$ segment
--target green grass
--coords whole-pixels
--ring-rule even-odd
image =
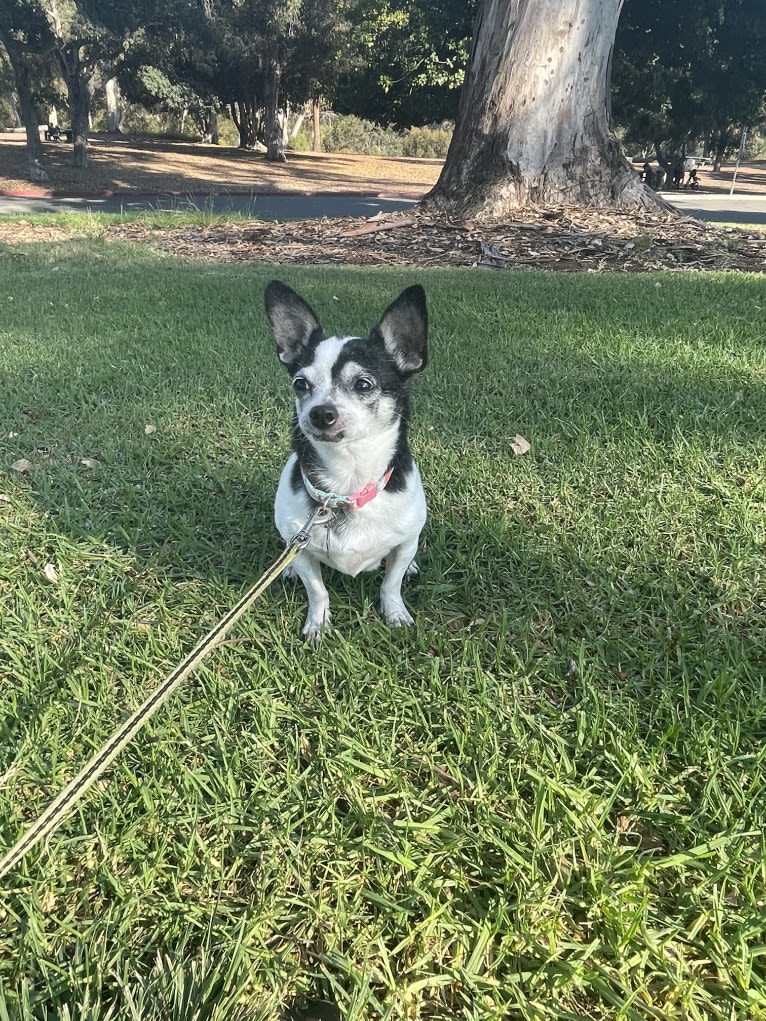
[[[505,1019],[753,1019],[766,1017],[766,595],[766,367],[763,278],[728,275],[567,275],[189,265],[94,238],[0,252],[0,841],[9,844],[91,753],[278,553],[270,506],[288,445],[290,393],[264,328],[262,285],[276,273],[303,292],[331,327],[363,331],[401,287],[418,279],[427,287],[432,320],[432,361],[416,388],[413,446],[425,477],[431,512],[416,578],[405,591],[417,625],[392,633],[376,614],[378,578],[331,579],[335,630],[317,652],[300,641],[304,596],[279,582],[192,681],[160,712],[57,833],[3,881],[0,897],[0,1019]],[[514,457],[509,443],[518,431],[533,444],[530,455]],[[8,470],[22,456],[36,465],[28,477]]]
[[[110,226],[131,223],[140,223],[151,229],[158,230],[190,226],[210,227],[249,221],[258,218],[257,197],[253,197],[249,210],[245,212],[228,211],[219,213],[214,212],[210,202],[182,196],[178,198],[179,208],[166,209],[158,205],[142,210],[123,210],[114,213],[94,211],[89,209],[85,212],[62,210],[57,212],[29,213],[9,215],[3,214],[3,224],[24,223],[42,227],[59,228],[68,231],[74,238],[104,238]]]
[[[759,222],[738,222],[723,220],[710,220],[711,225],[723,230],[727,228],[751,232],[755,232],[766,233],[766,225],[763,221]]]

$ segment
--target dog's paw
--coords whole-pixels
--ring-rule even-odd
[[[381,605],[382,612],[389,627],[397,628],[414,624],[414,619],[402,602]]]
[[[407,568],[405,572],[405,576],[414,576],[420,574],[418,565],[414,559]]]
[[[314,616],[310,614],[307,617],[304,626],[302,630],[302,634],[310,644],[319,645],[323,636],[331,630],[331,613],[328,611],[322,615]]]

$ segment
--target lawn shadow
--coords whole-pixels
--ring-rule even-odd
[[[575,620],[591,635],[609,615],[617,578],[629,578],[665,606],[674,590],[672,620],[682,620],[685,584],[699,608],[712,599],[721,568],[708,551],[733,534],[757,497],[757,460],[766,436],[766,384],[758,371],[717,355],[720,340],[691,342],[684,361],[668,361],[651,339],[637,338],[635,347],[597,357],[588,345],[588,334],[606,330],[615,315],[612,305],[588,307],[599,287],[586,277],[574,284],[519,275],[507,282],[509,302],[539,310],[528,322],[518,318],[515,333],[500,332],[467,372],[465,352],[448,333],[453,290],[442,292],[433,308],[432,364],[415,388],[412,439],[431,504],[421,577],[410,589],[421,616],[447,628],[469,626],[472,613],[491,604],[501,615],[511,604],[528,622],[549,620],[557,658],[566,660],[577,645]],[[253,317],[261,342],[254,375],[247,350],[229,336],[244,327],[228,323],[221,337],[213,329],[223,313],[217,303],[212,310],[194,269],[184,312],[195,317],[195,335],[158,345],[141,340],[132,363],[129,333],[80,341],[79,368],[6,371],[6,433],[24,431],[7,449],[38,463],[30,480],[17,483],[54,528],[71,537],[112,543],[173,582],[219,577],[240,586],[252,581],[282,548],[271,517],[278,477],[289,451],[290,391],[271,351],[262,312]],[[377,579],[348,580],[328,573],[331,589],[352,604],[377,597]],[[362,306],[373,321],[365,284],[354,276],[345,284],[352,322]],[[498,277],[473,277],[477,303],[497,302]],[[684,301],[675,309],[647,305],[647,337],[652,338],[652,316],[683,321]],[[510,445],[517,432],[532,443],[531,454],[518,457]],[[237,323],[241,270],[226,299]],[[704,562],[696,563],[692,550],[695,529],[707,545]],[[626,277],[626,288],[652,294],[652,284]],[[582,308],[586,330],[572,331],[569,317]],[[536,641],[529,627],[515,635],[531,651]],[[748,611],[734,622],[737,634],[753,623]],[[224,287],[224,277],[206,270],[210,287]],[[721,555],[736,560],[735,544],[727,539]],[[151,309],[161,336],[164,307]],[[331,271],[323,305],[332,309]],[[645,620],[649,646],[655,643],[654,624]],[[734,606],[739,596],[729,589],[722,605]],[[666,535],[673,527],[680,536],[677,551]],[[618,668],[620,641],[608,658]],[[386,277],[385,289],[395,295],[396,281]],[[285,274],[300,287],[301,270]],[[745,549],[740,564],[752,564]]]

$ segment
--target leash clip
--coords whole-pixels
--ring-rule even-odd
[[[333,518],[335,513],[334,509],[329,506],[330,498],[315,505],[306,521],[300,530],[290,540],[289,547],[302,550],[309,544],[311,531],[315,525],[327,525]]]

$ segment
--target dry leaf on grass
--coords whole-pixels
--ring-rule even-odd
[[[80,459],[80,464],[88,468],[94,469],[100,467],[101,463],[97,460],[93,458],[85,457]]]
[[[27,458],[21,458],[10,465],[11,469],[21,474],[27,473],[33,470],[33,464]]]
[[[47,563],[43,569],[43,573],[46,578],[49,582],[54,583],[58,581],[58,575],[55,567],[52,563]]]
[[[156,426],[150,424],[146,424],[144,431],[145,435],[150,435],[156,433]]]
[[[522,436],[517,433],[511,443],[511,447],[515,454],[519,455],[523,455],[527,453],[531,450],[531,444]]]

